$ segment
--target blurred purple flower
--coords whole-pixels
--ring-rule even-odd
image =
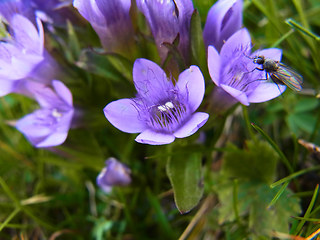
[[[17,14],[23,15],[25,17],[32,21],[34,21],[35,17],[34,12],[31,6],[31,1],[29,0],[1,0],[0,3],[0,15],[8,22],[12,21],[11,20],[11,17]]]
[[[125,186],[130,184],[131,183],[131,179],[130,175],[131,173],[130,169],[120,162],[118,161],[114,158],[108,158],[105,163],[107,165],[102,170],[97,177],[97,184],[105,193],[109,193],[111,190],[113,186]]]
[[[71,123],[74,114],[74,110],[72,100],[72,95],[69,89],[61,82],[53,79],[52,84],[53,89],[45,85],[35,82],[31,82],[26,86],[38,102],[41,108],[17,121],[16,128],[25,135],[26,138],[36,147],[48,147],[60,145],[66,140]]]
[[[212,6],[208,13],[206,23],[204,27],[203,36],[206,48],[210,45],[212,45],[219,51],[226,40],[237,31],[241,28],[242,22],[242,12],[243,0],[219,0]]]
[[[201,103],[204,95],[204,79],[200,70],[197,66],[192,66],[181,73],[178,80],[174,86],[172,80],[167,78],[166,74],[158,65],[151,61],[144,59],[137,59],[134,64],[133,71],[133,80],[138,93],[135,99],[122,99],[109,103],[104,109],[105,115],[109,122],[122,131],[129,133],[140,133],[135,140],[141,143],[155,145],[168,144],[172,142],[177,138],[183,138],[191,135],[204,125],[209,116],[207,113],[198,112],[194,113]]]
[[[39,81],[47,85],[59,72],[59,68],[55,61],[51,57],[44,48],[44,34],[42,25],[40,20],[36,18],[37,29],[32,22],[25,17],[19,14],[15,14],[11,16],[9,23],[11,37],[0,42],[0,96],[3,96],[12,92],[18,92],[17,86],[21,86],[18,82],[27,80]]]
[[[208,66],[210,75],[213,81],[217,86],[215,101],[224,100],[222,104],[226,104],[230,99],[230,103],[240,102],[244,105],[248,105],[251,103],[265,102],[278,96],[286,89],[285,85],[276,84],[269,80],[266,80],[266,75],[264,71],[254,70],[258,65],[253,63],[253,57],[256,56],[262,55],[273,60],[280,61],[282,53],[280,49],[273,48],[261,50],[259,50],[251,54],[251,39],[247,29],[241,29],[231,36],[222,47],[220,53],[212,46],[209,46],[208,51]]]
[[[136,0],[138,8],[145,16],[155,40],[161,59],[163,60],[167,57],[168,49],[162,45],[163,42],[172,43],[179,33],[180,38],[179,49],[186,61],[189,57],[189,38],[190,22],[192,14],[194,10],[193,4],[191,0]]]
[[[45,0],[47,1],[39,0],[0,0],[0,14],[9,22],[12,15],[16,14],[20,14],[27,18],[33,23],[37,15],[42,21],[47,21],[53,24],[53,22],[57,24],[65,23],[66,19],[74,20],[75,15],[72,11],[71,12],[72,8],[67,8],[72,5],[72,0],[66,0],[62,1],[58,0]]]
[[[105,49],[109,51],[120,52],[125,52],[128,47],[133,40],[133,29],[129,12],[131,5],[131,0],[74,0],[73,4],[75,8],[77,8],[81,15],[87,20],[88,20],[96,32],[99,36],[101,43]]]

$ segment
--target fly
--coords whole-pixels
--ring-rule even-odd
[[[274,83],[279,84],[283,84],[295,91],[301,91],[302,87],[301,86],[303,80],[302,76],[301,76],[292,69],[288,67],[280,62],[269,58],[265,58],[265,57],[261,55],[262,56],[257,56],[253,58],[253,62],[256,64],[262,65],[262,68],[254,68],[260,71],[265,71],[266,73],[266,78],[267,80],[269,75],[271,79]]]

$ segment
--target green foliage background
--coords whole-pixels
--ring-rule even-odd
[[[319,228],[320,218],[318,192],[320,159],[297,143],[299,138],[320,145],[320,110],[319,106],[320,74],[320,2],[316,0],[244,0],[243,24],[250,32],[255,49],[277,47],[283,49],[283,62],[295,69],[304,77],[303,91],[298,94],[288,90],[280,97],[266,103],[252,104],[248,107],[237,106],[224,115],[210,117],[211,126],[202,128],[208,136],[204,144],[194,144],[200,133],[185,139],[180,139],[170,146],[146,146],[134,142],[135,136],[121,132],[108,123],[101,111],[107,103],[120,98],[133,97],[135,92],[131,75],[134,58],[129,59],[116,55],[101,55],[91,49],[99,46],[99,40],[89,25],[84,21],[81,26],[72,24],[56,27],[60,40],[48,32],[46,42],[50,52],[64,68],[66,76],[63,80],[71,90],[78,108],[86,109],[84,121],[80,123],[81,128],[69,132],[68,140],[61,146],[45,150],[33,148],[18,131],[13,128],[10,123],[37,108],[36,103],[24,97],[12,94],[0,99],[0,239],[203,239],[290,239],[289,235],[307,237]],[[132,185],[123,188],[115,187],[108,196],[96,187],[95,178],[103,167],[105,159],[112,156],[127,164],[132,170]],[[200,35],[209,9],[215,1],[194,0],[194,4],[200,13],[192,21],[193,63],[199,65],[206,79],[208,95],[213,86],[206,68],[206,60]],[[138,14],[136,23],[139,35],[135,57],[144,57],[159,63],[156,48],[148,36],[148,31],[142,15]]]

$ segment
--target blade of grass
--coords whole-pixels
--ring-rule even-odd
[[[287,187],[289,183],[289,181],[285,183],[281,186],[281,188],[280,189],[270,203],[267,207],[267,209],[268,209],[274,205],[280,197]]]
[[[0,233],[3,229],[4,228],[5,228],[9,222],[13,219],[20,210],[19,208],[15,208],[15,209],[8,217],[0,226]]]
[[[277,181],[270,185],[271,188],[273,188],[281,184],[297,177],[311,171],[319,170],[320,168],[320,166],[315,166],[317,167],[313,167],[308,169],[301,170],[290,175],[284,178]]]
[[[314,206],[316,199],[318,195],[319,189],[319,185],[316,186],[316,187],[313,195],[309,205],[304,215],[302,220],[300,222],[295,230],[295,235],[299,235],[298,234],[301,230],[303,226],[309,217],[312,209]]]
[[[319,36],[302,26],[292,19],[290,18],[286,20],[286,23],[292,27],[303,33],[308,36],[309,36],[317,41],[320,41],[320,36]]]

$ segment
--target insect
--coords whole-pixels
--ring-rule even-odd
[[[262,65],[262,68],[260,68],[256,67],[257,70],[266,72],[266,78],[267,80],[269,75],[271,79],[274,83],[279,84],[283,84],[295,91],[301,91],[302,87],[301,86],[303,80],[302,76],[301,76],[292,69],[288,67],[280,62],[269,58],[267,58],[262,55],[253,58],[253,62],[256,64]]]

